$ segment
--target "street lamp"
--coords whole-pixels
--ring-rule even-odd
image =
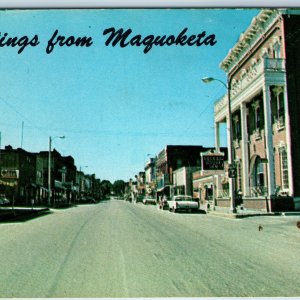
[[[228,154],[228,163],[229,171],[234,169],[233,158],[233,143],[232,122],[231,103],[230,94],[231,84],[231,80],[229,76],[228,79],[227,85],[221,80],[211,77],[205,77],[200,80],[205,83],[210,83],[214,81],[218,81],[220,83],[225,87],[227,91],[228,109],[227,114],[228,112],[228,133],[229,137]],[[235,183],[234,179],[235,175],[233,175],[229,174],[229,189],[230,203],[231,205],[230,210],[232,213],[236,213],[235,200]]]
[[[57,138],[63,139],[66,137],[64,136],[57,136],[53,137],[49,136],[49,145],[48,162],[48,205],[51,206],[51,157],[52,141]]]

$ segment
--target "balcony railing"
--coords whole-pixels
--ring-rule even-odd
[[[276,72],[285,72],[285,59],[277,59],[265,58],[261,59],[250,67],[248,70],[244,70],[244,72],[240,80],[236,81],[232,81],[231,86],[231,100],[237,97],[241,92],[245,90],[262,74],[268,72],[268,74]],[[227,94],[220,99],[220,100],[215,102],[214,107],[215,114],[217,114],[224,110],[227,105]]]
[[[267,196],[268,189],[266,188],[268,187],[262,186],[258,186],[254,187],[250,187],[250,196],[255,197],[260,197]]]
[[[265,70],[278,71],[283,71],[285,69],[285,65],[284,64],[285,60],[276,58],[278,59],[265,58],[264,61],[264,68]]]
[[[219,198],[228,198],[229,196],[229,190],[225,189],[226,190],[219,190],[218,195]]]
[[[249,188],[250,194],[249,196],[252,197],[263,197],[267,196],[268,189],[266,188],[268,187],[261,186],[257,186],[255,187],[251,187]],[[218,193],[218,198],[228,198],[229,196],[229,190],[219,190]]]

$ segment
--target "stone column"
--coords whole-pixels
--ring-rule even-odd
[[[243,195],[245,196],[249,196],[249,161],[248,146],[248,142],[247,121],[247,112],[246,103],[242,103],[240,106],[241,116],[241,127],[242,139],[241,143],[242,151],[242,175]]]
[[[270,90],[269,85],[265,84],[263,88],[263,92],[264,114],[264,120],[265,126],[264,131],[265,129],[266,149],[267,162],[268,190],[268,195],[269,197],[275,193],[275,181],[274,158],[273,141],[272,128],[271,115],[270,94]]]
[[[287,146],[287,154],[288,168],[289,188],[289,194],[290,196],[294,196],[294,192],[293,173],[292,161],[291,142],[291,135],[290,118],[288,102],[287,88],[286,81],[284,84],[284,99],[285,119],[286,136]]]
[[[219,128],[219,122],[215,122],[215,147],[217,152],[219,152],[220,148],[220,143]]]

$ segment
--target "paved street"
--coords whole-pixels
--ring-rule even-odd
[[[63,210],[54,210],[55,213],[23,223],[0,224],[0,241],[1,245],[0,266],[0,297],[164,297],[247,296],[300,296],[299,276],[300,272],[300,231],[295,225],[300,216],[279,216],[255,217],[243,219],[230,219],[202,214],[175,214],[165,211],[160,211],[155,207],[113,200],[94,205],[86,205]],[[262,231],[257,231],[260,224],[264,227]]]

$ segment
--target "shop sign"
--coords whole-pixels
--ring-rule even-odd
[[[13,169],[2,169],[1,172],[1,178],[6,179],[18,179],[19,177],[19,170]]]
[[[224,156],[222,155],[204,155],[202,156],[203,160],[203,170],[224,170]]]

